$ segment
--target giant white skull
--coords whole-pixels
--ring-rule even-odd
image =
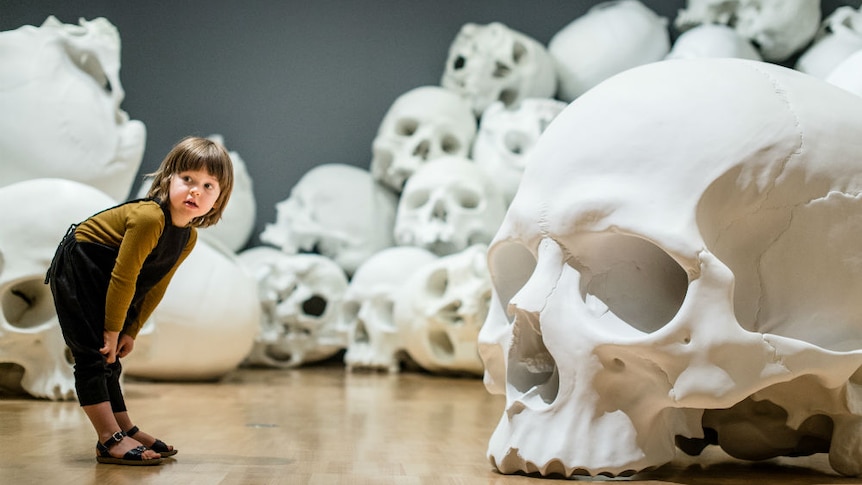
[[[819,78],[824,79],[840,64],[851,55],[862,48],[862,9],[856,10],[847,6],[836,8],[830,16],[825,19],[816,35],[813,43],[799,58],[794,67],[798,70],[805,72]]]
[[[670,49],[670,37],[667,27],[667,19],[661,17],[637,0],[620,0],[601,3],[593,7],[585,14],[565,26],[552,37],[548,45],[548,51],[554,60],[559,80],[558,97],[565,101],[571,101],[608,77],[633,67],[661,60],[667,55]]]
[[[477,165],[482,168],[501,191],[506,205],[510,203],[517,189],[524,167],[526,156],[538,138],[553,118],[566,106],[564,102],[552,99],[530,98],[508,108],[501,102],[496,102],[487,108],[482,115],[477,135],[473,145],[471,156]]]
[[[10,31],[0,32],[0,49],[3,59],[3,68],[0,72],[0,147],[0,186],[34,178],[53,177],[79,181],[98,188],[117,201],[126,200],[143,157],[145,141],[145,126],[139,121],[130,119],[120,106],[125,94],[119,78],[120,62],[120,37],[115,27],[103,17],[88,21],[82,19],[79,26],[62,24],[54,17],[49,17],[40,27],[26,26]]]
[[[408,355],[425,370],[436,373],[445,373],[482,375],[484,368],[477,349],[477,339],[479,331],[487,315],[491,289],[486,260],[487,245],[477,244],[457,253],[440,258],[421,267],[407,280],[395,301],[394,316]]]
[[[426,264],[436,259],[434,254],[424,249],[416,247],[394,247],[385,249],[369,258],[356,272],[350,282],[343,301],[339,326],[347,332],[347,350],[343,358],[348,370],[362,369],[381,370],[397,373],[400,369],[400,352],[404,349],[394,317],[394,308],[396,295],[413,273]]]
[[[260,327],[260,304],[257,294],[256,282],[240,264],[235,253],[214,241],[198,239],[196,246],[176,272],[162,300],[137,337],[134,351],[124,361],[124,372],[130,376],[156,380],[173,380],[202,381],[219,379],[240,365],[251,350]]]
[[[613,77],[576,100],[554,120],[533,150],[518,192],[488,252],[493,294],[489,315],[478,337],[488,390],[506,396],[506,408],[489,443],[489,458],[501,472],[622,475],[670,462],[678,440],[690,453],[717,441],[728,453],[747,459],[828,451],[832,468],[848,476],[862,473],[862,321],[862,258],[858,258],[862,228],[862,157],[858,148],[862,133],[862,100],[811,76],[772,64],[738,59],[691,59],[656,62]],[[783,435],[754,440],[749,438],[781,424]],[[766,422],[759,422],[755,402],[765,407]],[[812,450],[811,436],[821,445]]]
[[[392,233],[398,199],[390,192],[375,181],[367,170],[358,167],[342,164],[323,164],[315,167],[306,173],[292,189],[289,197],[276,205],[277,219],[274,224],[268,224],[260,236],[261,240],[278,247],[287,253],[316,252],[333,260],[350,275],[371,255],[394,244]]]
[[[260,332],[256,339],[254,347],[246,360],[248,364],[280,368],[288,368],[327,359],[346,347],[346,336],[337,328],[339,311],[348,283],[346,274],[335,262],[323,256],[314,254],[303,254],[291,255],[274,248],[261,246],[246,250],[239,254],[240,263],[246,267],[258,283],[258,292],[262,308]]]
[[[411,90],[398,97],[385,114],[372,145],[373,156],[371,166],[372,177],[400,194],[405,183],[416,170],[429,161],[447,155],[467,156],[476,134],[477,123],[468,101],[449,89],[437,86],[422,86]]]
[[[505,203],[502,195],[496,185],[475,163],[464,157],[445,157],[424,166],[409,180],[399,201],[395,227],[395,239],[397,244],[425,248],[441,256],[458,252],[473,244],[490,242],[502,219],[505,211]]]
[[[499,22],[494,22],[486,25],[467,23],[462,26],[450,47],[441,85],[462,95],[468,100],[475,115],[480,116],[493,102],[501,102],[506,106],[514,106],[518,101],[528,98],[550,98],[555,95],[557,87],[556,71],[552,59],[543,45],[534,39]]]
[[[683,31],[695,26],[705,24],[720,24],[732,26],[739,34],[748,39],[756,46],[764,59],[768,61],[781,62],[802,49],[815,37],[821,19],[820,0],[687,0],[685,9],[680,10],[675,20],[675,26]]]
[[[59,400],[75,398],[72,362],[61,333],[50,289],[44,282],[46,272],[58,245],[70,225],[114,204],[109,196],[90,186],[73,181],[57,179],[34,179],[0,187],[0,387],[19,388],[35,397]]]

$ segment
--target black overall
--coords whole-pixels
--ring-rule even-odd
[[[45,280],[50,284],[62,333],[74,359],[74,372],[77,395],[80,405],[84,406],[110,401],[113,412],[127,411],[120,387],[120,376],[122,369],[119,358],[113,364],[109,364],[99,350],[104,344],[106,298],[113,268],[119,249],[98,243],[80,242],[75,239],[76,224],[71,226],[58,247]],[[189,227],[176,227],[172,225],[169,211],[165,205],[160,204],[165,216],[165,226],[157,244],[144,262],[137,279],[135,293],[126,317],[124,328],[136,320],[140,306],[148,291],[170,272],[187,244],[191,231]],[[141,203],[140,199],[119,205]]]

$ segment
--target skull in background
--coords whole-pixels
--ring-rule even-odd
[[[484,369],[477,348],[477,336],[488,312],[491,290],[486,260],[487,245],[482,244],[469,247],[461,252],[440,258],[421,267],[408,279],[395,302],[394,309],[395,320],[401,334],[405,349],[410,357],[425,370],[435,373],[445,373],[482,375]]]
[[[847,91],[862,97],[862,49],[850,56],[839,64],[824,80]]]
[[[427,162],[443,156],[467,156],[476,134],[477,123],[468,102],[453,91],[437,86],[422,86],[411,90],[398,97],[386,113],[373,141],[371,169],[374,178],[399,194],[413,173]]]
[[[311,254],[290,255],[276,249],[262,246],[249,249],[239,254],[240,262],[258,282],[258,292],[262,308],[261,328],[253,349],[245,361],[249,364],[280,368],[289,368],[327,359],[346,347],[346,338],[337,328],[338,311],[348,285],[348,280],[343,270],[331,260],[321,255]]]
[[[332,259],[348,274],[352,274],[368,257],[383,249],[394,245],[392,232],[394,224],[397,204],[397,197],[376,182],[367,170],[353,166],[341,164],[323,164],[315,167],[306,173],[292,189],[289,198],[276,205],[277,219],[274,224],[268,224],[260,236],[261,241],[274,245],[291,254],[299,252],[314,252]]]
[[[403,344],[393,314],[396,295],[413,273],[424,265],[436,259],[435,255],[421,248],[413,247],[392,247],[379,252],[367,260],[356,272],[350,282],[343,301],[339,327],[347,331],[347,350],[343,358],[348,370],[362,369],[385,370],[392,373],[400,370],[400,354],[403,349]]]
[[[114,204],[110,197],[93,187],[69,180],[53,179],[33,179],[0,188],[0,387],[23,390],[34,397],[58,400],[75,398],[75,392],[72,362],[61,333],[50,289],[44,282],[46,272],[57,247],[70,225]]]
[[[0,32],[0,49],[3,53],[3,69],[0,75],[0,112],[14,116],[0,116],[0,153],[4,154],[0,168],[0,186],[36,178],[53,177],[74,180],[96,187],[117,201],[125,200],[131,189],[143,157],[145,141],[145,126],[139,121],[130,119],[120,106],[125,94],[119,78],[120,62],[120,37],[115,27],[106,19],[80,20],[80,25],[61,24],[54,16],[47,18],[41,27],[25,26],[12,31]]]
[[[756,60],[762,60],[761,56],[753,46],[749,40],[741,36],[733,29],[726,25],[714,24],[704,24],[683,32],[676,40],[666,58],[667,59],[697,58],[701,57],[736,58]]]
[[[851,7],[844,6],[838,8],[828,17],[823,21],[812,45],[800,56],[795,65],[795,69],[812,75],[824,80],[843,61],[862,48],[862,8],[855,10]]]
[[[545,47],[537,41],[498,22],[485,25],[469,23],[463,25],[449,48],[448,57],[441,83],[443,87],[460,94],[468,101],[476,117],[481,116],[485,109],[495,102],[501,102],[506,106],[512,106],[526,98],[552,98],[556,92],[557,80],[554,64]]]
[[[681,32],[701,24],[719,24],[731,26],[742,36],[752,42],[765,60],[773,62],[784,61],[805,47],[816,35],[821,18],[820,0],[688,0],[685,9],[680,10],[675,20],[675,25]]]
[[[441,256],[458,252],[473,244],[487,244],[491,240],[505,213],[505,202],[497,186],[474,162],[462,157],[445,157],[423,166],[409,181],[399,201],[395,226],[395,240],[398,245],[421,247]]]
[[[677,444],[690,454],[716,442],[732,456],[751,459],[828,452],[831,466],[844,475],[862,474],[862,322],[862,263],[858,249],[862,228],[862,156],[856,148],[862,138],[862,99],[803,73],[768,63],[736,59],[690,59],[652,63],[613,77],[576,100],[552,122],[533,151],[517,194],[488,252],[493,300],[478,340],[488,391],[506,396],[506,408],[489,443],[489,459],[501,472],[626,475],[671,461]]]
[[[584,15],[576,19],[564,27],[552,37],[548,45],[548,51],[554,60],[559,80],[558,97],[565,101],[571,101],[608,77],[633,67],[661,60],[667,55],[670,49],[670,37],[667,27],[667,19],[661,17],[637,0],[621,0],[601,3],[593,7]]]
[[[552,99],[531,98],[520,101],[517,105],[508,108],[500,102],[493,103],[483,113],[480,121],[478,133],[474,142],[471,156],[474,161],[500,189],[506,205],[510,203],[517,189],[524,167],[526,156],[538,138],[553,118],[566,106],[564,102]]]

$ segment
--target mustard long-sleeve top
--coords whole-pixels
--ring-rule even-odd
[[[110,277],[105,306],[105,330],[121,332],[135,338],[143,325],[161,300],[175,271],[193,249],[197,238],[197,230],[192,227],[178,227],[170,225],[170,212],[156,201],[149,199],[120,205],[94,215],[78,225],[75,234],[76,241],[100,244],[117,249],[117,256]],[[157,280],[151,288],[139,288],[139,276],[144,269],[152,274],[155,267],[160,267],[155,274],[164,276]],[[140,300],[132,321],[126,322],[129,311],[135,300]],[[147,291],[141,296],[140,291]]]

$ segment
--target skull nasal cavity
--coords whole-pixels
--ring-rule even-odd
[[[5,320],[13,326],[20,328],[33,328],[51,320],[55,317],[55,312],[52,298],[48,286],[43,285],[42,278],[38,278],[20,282],[9,287],[0,297],[0,304]]]
[[[302,305],[303,312],[307,315],[319,317],[325,313],[327,305],[327,301],[319,295],[315,295],[310,298],[304,301]]]

